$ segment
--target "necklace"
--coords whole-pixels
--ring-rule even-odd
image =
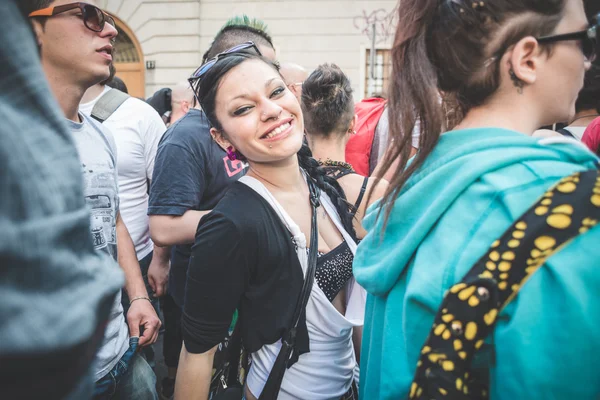
[[[571,124],[576,121],[582,119],[590,117],[599,117],[600,115],[600,114],[590,114],[588,115],[584,115],[580,117],[576,118],[573,120],[572,120]]]
[[[318,162],[320,166],[341,168],[350,170],[350,171],[354,172],[354,169],[351,164],[341,161],[335,161],[328,158],[324,161],[320,160],[318,160]]]

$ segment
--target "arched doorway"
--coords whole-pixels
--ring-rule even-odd
[[[141,46],[132,30],[121,20],[117,17],[115,17],[117,28],[119,33],[116,39],[114,65],[116,69],[116,75],[124,81],[127,86],[129,95],[140,98],[145,98],[145,70],[143,54],[141,50]]]

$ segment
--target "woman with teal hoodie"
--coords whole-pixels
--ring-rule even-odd
[[[575,172],[596,168],[597,158],[579,144],[560,138],[544,142],[530,137],[538,127],[567,119],[574,114],[574,103],[596,48],[581,0],[502,0],[477,2],[458,0],[401,0],[399,7],[399,24],[392,53],[394,78],[390,88],[390,135],[394,139],[383,172],[398,158],[408,160],[411,133],[419,116],[421,127],[420,151],[406,166],[406,161],[395,172],[386,196],[371,209],[363,222],[369,233],[358,248],[354,263],[355,278],[369,292],[361,357],[360,399],[407,399],[421,352],[446,291],[459,282],[495,241],[558,180]],[[472,365],[473,372],[488,379],[490,399],[600,399],[600,372],[595,351],[600,348],[600,226],[579,236],[551,258],[528,281],[499,316],[493,331],[476,355]],[[578,32],[568,40],[556,35]],[[440,105],[439,93],[445,94]]]

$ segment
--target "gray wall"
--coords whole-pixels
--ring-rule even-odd
[[[325,62],[336,63],[347,73],[353,84],[358,100],[364,91],[365,67],[365,51],[371,46],[370,32],[372,23],[376,22],[378,35],[378,48],[389,48],[394,35],[397,0],[260,0],[256,1],[218,0],[97,0],[98,5],[122,19],[133,31],[141,44],[145,59],[155,61],[156,69],[146,71],[146,97],[159,88],[172,85],[188,77],[199,64],[214,35],[229,17],[242,14],[261,19],[267,23],[278,53],[278,60],[296,62],[310,70]]]

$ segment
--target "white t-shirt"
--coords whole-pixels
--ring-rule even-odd
[[[82,115],[82,124],[67,120],[73,138],[81,161],[85,200],[90,212],[90,225],[93,244],[97,251],[106,253],[112,257],[114,263],[107,264],[106,268],[119,268],[116,264],[117,258],[116,217],[119,210],[119,194],[117,180],[116,161],[118,157],[116,147],[110,132],[95,121],[88,117]],[[125,322],[121,300],[120,290],[115,297],[104,334],[102,344],[97,352],[92,371],[96,381],[108,373],[116,364],[129,347],[128,340],[128,328]]]
[[[373,142],[372,156],[369,163],[370,173],[371,174],[382,160],[390,144],[389,133],[389,118],[388,107],[386,107],[381,116],[377,124]],[[416,149],[419,149],[420,127],[420,121],[418,118],[412,133],[411,145]]]
[[[347,286],[347,308],[344,316],[339,313],[316,283],[312,287],[305,313],[309,340],[310,352],[301,355],[296,363],[286,370],[278,396],[278,400],[322,400],[339,399],[349,390],[353,380],[358,378],[358,368],[352,342],[352,333],[354,327],[363,325],[365,311],[366,291],[352,278]],[[301,267],[305,275],[308,267],[307,239],[298,226],[264,185],[252,177],[246,176],[239,180],[253,189],[267,201],[279,216],[293,238]],[[260,397],[281,348],[281,340],[272,344],[265,345],[252,354],[252,364],[247,377],[248,390],[256,397]],[[323,208],[345,240],[353,255],[356,251],[356,244],[345,230],[332,202],[327,195],[321,192],[320,198]]]
[[[116,143],[118,154],[117,165],[121,215],[134,243],[138,260],[142,259],[152,251],[154,246],[150,237],[148,211],[148,180],[152,179],[157,146],[166,129],[165,125],[158,113],[149,105],[135,97],[129,97],[103,124],[112,133]],[[80,104],[80,111],[86,115],[90,115],[95,104],[111,88],[106,86],[102,94],[90,102]]]

